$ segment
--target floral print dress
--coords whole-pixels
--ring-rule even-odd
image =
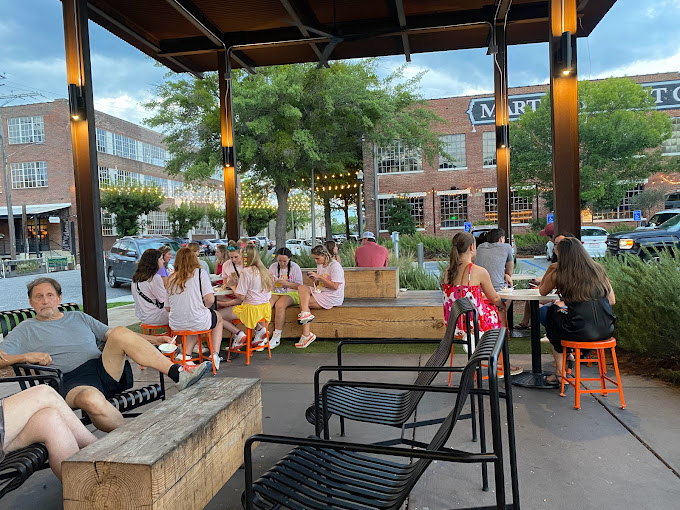
[[[463,282],[464,276],[461,279],[461,283],[454,285],[443,283],[444,301],[443,305],[445,322],[448,323],[449,317],[453,302],[457,299],[464,297],[468,297],[478,311],[479,329],[480,334],[492,329],[496,329],[501,327],[500,317],[497,308],[483,296],[481,285],[474,286],[470,285],[471,273],[473,264],[471,262],[468,269],[468,282],[466,286]],[[462,334],[465,330],[462,316],[456,328],[456,335]],[[470,327],[472,331],[474,326],[471,322]]]

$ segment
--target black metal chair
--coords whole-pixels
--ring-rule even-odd
[[[506,385],[505,394],[499,391],[497,373],[498,361],[502,349],[506,360],[508,352],[505,329],[486,331],[463,370],[459,386],[455,388],[444,386],[420,386],[415,388],[420,391],[432,391],[457,394],[453,408],[425,449],[417,449],[330,441],[317,438],[295,438],[260,434],[250,437],[245,443],[245,491],[241,500],[246,510],[261,509],[371,509],[398,510],[433,460],[463,463],[494,464],[496,506],[477,508],[520,509],[514,439],[514,422],[510,384]],[[493,447],[491,452],[473,453],[449,448],[445,446],[461,414],[469,394],[489,395],[490,399],[491,427]],[[269,443],[297,446],[254,483],[252,450],[254,443]],[[500,401],[501,396],[505,398],[508,415],[507,426],[512,484],[512,504],[506,504]],[[488,364],[489,389],[475,388],[474,379],[483,362]],[[414,389],[415,385],[392,384],[393,389]],[[343,386],[346,381],[334,381],[339,386]],[[407,462],[398,462],[399,457]]]
[[[340,342],[337,351],[338,366],[322,366],[316,370],[314,378],[314,392],[316,405],[324,412],[316,412],[313,404],[305,412],[306,420],[315,425],[315,433],[319,438],[323,430],[325,439],[330,439],[328,421],[333,414],[340,416],[341,436],[345,435],[344,419],[386,425],[402,429],[401,438],[380,442],[384,445],[401,443],[412,444],[404,436],[406,429],[441,423],[443,419],[408,423],[425,392],[416,390],[407,390],[399,392],[389,392],[379,383],[369,386],[360,381],[348,382],[344,385],[326,385],[320,390],[320,374],[329,371],[338,371],[338,380],[343,381],[343,372],[419,372],[413,384],[417,386],[430,386],[440,372],[461,372],[463,367],[445,367],[453,344],[463,344],[467,346],[469,358],[473,350],[472,337],[468,327],[466,337],[462,339],[455,338],[456,324],[461,317],[475,324],[474,333],[475,344],[479,339],[477,310],[468,298],[462,298],[455,301],[450,312],[450,318],[443,338],[424,366],[343,366],[341,354],[342,346],[371,343],[387,344],[422,343],[435,343],[431,340],[349,340]],[[475,401],[471,399],[471,413],[460,418],[475,416]],[[472,419],[473,442],[476,440],[476,420]],[[481,397],[478,402],[480,407],[480,420],[483,418]]]

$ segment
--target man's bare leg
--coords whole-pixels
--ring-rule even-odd
[[[67,404],[73,408],[79,408],[86,412],[92,421],[93,425],[98,429],[104,432],[109,432],[124,424],[124,418],[117,408],[112,405],[98,389],[90,386],[78,386],[69,391],[65,399]]]
[[[167,357],[163,355],[148,341],[125,327],[119,326],[114,328],[109,335],[102,354],[102,362],[106,371],[111,377],[117,381],[121,378],[123,372],[125,361],[125,357],[128,356],[137,363],[142,366],[154,368],[167,375],[172,363]]]

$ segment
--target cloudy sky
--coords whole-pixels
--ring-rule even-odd
[[[588,39],[578,39],[579,79],[680,71],[680,31],[677,26],[680,15],[680,0],[618,0]],[[66,97],[66,86],[61,2],[57,0],[0,0],[0,77],[0,97],[15,94],[33,93],[35,98],[23,102],[43,101]],[[155,66],[152,60],[96,25],[90,24],[90,32],[95,108],[139,124],[146,114],[139,103],[152,97],[154,86],[163,80],[166,70]],[[422,93],[427,99],[493,91],[493,71],[491,58],[482,50],[463,51],[413,55],[407,74],[428,71],[422,82]],[[548,83],[548,44],[512,46],[509,50],[509,86],[515,86]],[[403,56],[381,59],[386,73],[403,63]],[[7,99],[0,99],[0,107],[6,103]],[[13,100],[11,104],[19,104],[20,100]]]

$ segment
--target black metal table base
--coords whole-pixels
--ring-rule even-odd
[[[517,386],[544,389],[555,389],[560,387],[558,386],[545,383],[543,378],[552,374],[549,372],[539,373],[527,372],[523,372],[512,377],[512,383]]]

